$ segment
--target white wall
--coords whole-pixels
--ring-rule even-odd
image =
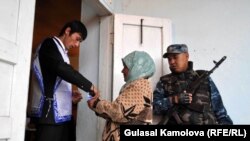
[[[250,19],[249,15],[250,11],[250,0],[179,0],[117,0],[115,4],[115,12],[132,15],[136,15],[167,18],[171,20],[173,25],[172,33],[173,37],[173,43],[184,43],[189,46],[190,56],[190,60],[194,61],[194,69],[209,69],[214,66],[211,60],[218,60],[224,56],[228,56],[225,61],[211,76],[215,82],[221,93],[225,107],[235,124],[250,124],[250,101],[248,89],[250,83],[249,64],[250,60],[249,56],[250,48]]]
[[[86,26],[88,30],[88,34],[86,40],[82,42],[79,54],[80,54],[79,59],[79,71],[96,86],[98,83],[98,59],[99,59],[98,55],[99,45],[98,41],[99,33],[99,19],[100,18],[96,17],[96,14],[88,3],[84,2],[83,1],[82,8],[82,20]],[[87,93],[82,91],[83,97],[82,101],[78,104],[77,123],[76,131],[77,141],[94,141],[99,139],[96,139],[102,135],[97,135],[98,131],[97,126],[97,117],[93,111],[88,108],[87,103]]]
[[[110,54],[105,54],[101,51],[105,50],[103,45],[107,42],[106,40],[102,42],[100,40],[100,34],[104,30],[100,30],[103,20],[101,20],[103,16],[109,16],[110,12],[102,5],[102,1],[84,0],[82,0],[82,4],[81,19],[87,27],[88,33],[86,40],[81,44],[79,55],[80,55],[79,60],[79,71],[96,86],[97,86],[101,93],[101,97],[105,99],[109,100],[111,97],[110,93],[104,93],[107,91],[103,89],[111,89],[104,86],[111,86],[111,84],[104,84],[110,82],[107,80],[103,82],[104,79],[100,79],[103,74],[109,74],[109,72],[105,73],[105,69],[101,66],[105,65],[107,66],[111,63],[101,64],[100,65],[99,60],[107,58],[103,57]],[[97,116],[93,111],[88,108],[87,103],[87,93],[82,91],[84,99],[78,104],[77,126],[76,131],[77,141],[100,141],[102,137],[102,133],[105,123],[104,119]],[[109,76],[103,77],[105,78]]]

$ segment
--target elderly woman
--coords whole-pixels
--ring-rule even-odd
[[[108,140],[119,141],[120,139],[120,132],[119,134],[120,125],[125,124],[135,124],[146,125],[152,123],[152,109],[151,105],[152,101],[152,89],[150,81],[147,79],[154,75],[155,69],[155,64],[153,60],[150,55],[143,51],[133,51],[125,57],[122,60],[124,68],[123,68],[122,72],[124,76],[125,83],[122,87],[118,96],[115,101],[111,102],[97,98],[93,98],[88,101],[88,105],[92,110],[96,112],[97,115],[106,119],[106,125],[103,132],[102,139],[104,141]]]

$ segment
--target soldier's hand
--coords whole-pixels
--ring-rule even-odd
[[[175,96],[173,101],[175,102],[173,103],[180,104],[190,104],[192,101],[192,94],[190,93],[186,93],[186,91],[183,91],[185,92],[178,94],[179,95]]]

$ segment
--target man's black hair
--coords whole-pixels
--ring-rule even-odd
[[[74,20],[74,21],[69,22],[64,25],[59,34],[59,36],[62,36],[64,33],[66,29],[66,28],[70,27],[71,28],[70,33],[71,34],[72,34],[76,32],[81,34],[82,40],[85,40],[87,36],[87,30],[85,26],[82,22],[78,20]]]

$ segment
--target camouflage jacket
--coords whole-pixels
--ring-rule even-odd
[[[233,124],[233,123],[230,117],[227,113],[227,111],[224,106],[222,100],[221,96],[215,84],[211,78],[210,76],[208,79],[211,93],[211,99],[212,109],[217,120],[218,124]],[[162,82],[160,80],[157,84],[155,89],[153,93],[153,110],[154,114],[158,115],[162,115],[167,113],[167,110],[173,106],[166,95],[168,95],[169,94],[164,94],[164,87]]]

